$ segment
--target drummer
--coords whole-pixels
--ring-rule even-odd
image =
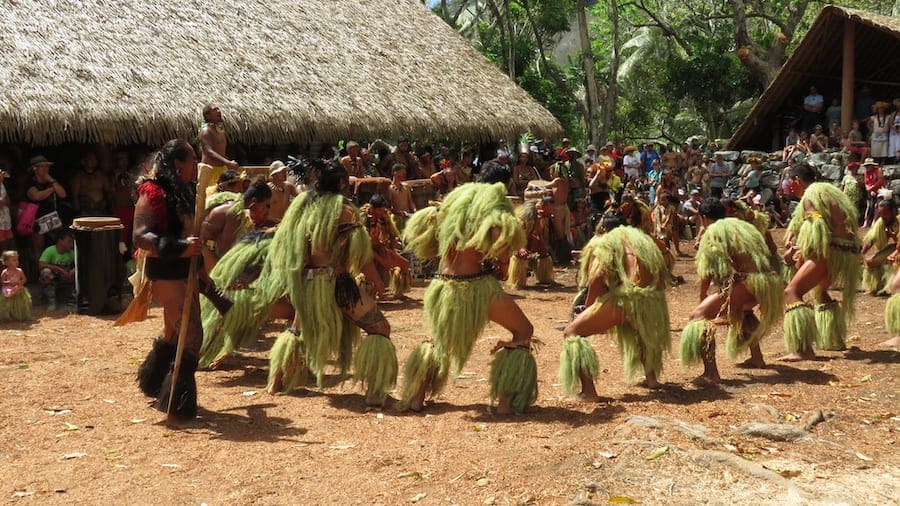
[[[410,190],[407,186],[402,184],[407,178],[405,165],[398,163],[393,165],[392,170],[392,179],[389,189],[389,199],[391,207],[391,219],[398,230],[401,234],[407,218],[417,210]]]
[[[269,208],[268,220],[274,223],[280,223],[284,215],[291,200],[298,195],[297,189],[293,184],[287,181],[287,167],[281,160],[275,160],[270,166],[270,170],[268,180],[268,185],[272,194],[270,201]]]
[[[524,197],[525,191],[531,180],[540,179],[538,172],[532,164],[528,145],[523,144],[520,147],[517,163],[512,170],[514,185],[515,185],[516,195]]]

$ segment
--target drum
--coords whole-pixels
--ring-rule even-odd
[[[510,202],[514,208],[518,207],[523,204],[524,201],[523,198],[516,196],[507,196],[507,198]]]
[[[524,193],[525,200],[530,201],[541,200],[543,197],[548,196],[548,190],[547,185],[549,185],[551,181],[541,180],[533,180],[529,182]]]
[[[120,236],[123,226],[119,218],[109,217],[84,217],[74,219],[71,228],[74,232],[76,265],[76,299],[79,313],[95,315],[117,313],[122,310],[122,297],[126,274],[124,261],[119,251]]]
[[[381,194],[387,198],[391,180],[383,177],[366,177],[356,179],[350,184],[353,184],[354,202],[359,206],[366,205],[375,193]]]
[[[430,179],[419,179],[406,181],[401,184],[410,191],[413,201],[417,209],[422,209],[429,206],[429,202],[436,199],[436,188]]]

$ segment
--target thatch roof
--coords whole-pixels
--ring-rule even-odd
[[[99,0],[4,0],[0,18],[0,142],[26,142],[38,145],[99,142],[159,144],[172,137],[196,135],[202,107],[209,102],[219,103],[226,117],[230,138],[248,144],[279,143],[397,136],[487,140],[532,130],[538,136],[557,136],[562,130],[556,119],[417,0],[209,0],[114,2]]]
[[[873,97],[890,99],[900,95],[900,19],[847,8],[825,6],[803,39],[757,102],[745,120],[732,136],[728,144],[729,149],[772,149],[773,130],[779,127],[778,113],[785,104],[799,105],[812,84],[826,97],[826,107],[829,96],[840,96],[841,84],[844,22],[848,19],[855,23],[855,67],[857,88],[865,84],[871,88]],[[852,107],[851,103],[841,107]]]

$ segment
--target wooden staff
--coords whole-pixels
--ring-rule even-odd
[[[166,423],[171,426],[178,425],[179,421],[172,413],[172,408],[177,381],[180,370],[193,301],[193,295],[198,289],[198,255],[191,256],[186,289],[182,310],[179,333],[178,338],[168,405],[166,409]],[[213,167],[206,164],[200,163],[198,167],[197,190],[195,200],[195,208],[190,236],[199,237],[205,210],[205,189],[209,182]]]

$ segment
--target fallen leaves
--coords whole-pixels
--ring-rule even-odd
[[[668,446],[664,446],[657,448],[650,453],[644,460],[654,460],[658,458],[668,452],[669,448]]]

